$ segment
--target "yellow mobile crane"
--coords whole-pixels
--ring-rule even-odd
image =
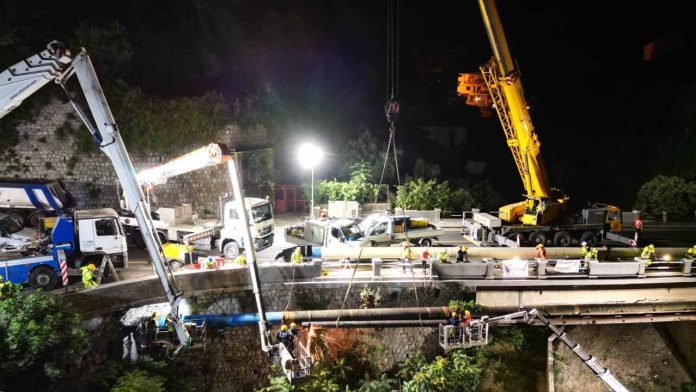
[[[526,192],[524,201],[511,204],[500,207],[498,218],[485,214],[473,218],[485,231],[490,241],[505,242],[501,239],[494,238],[497,233],[509,239],[521,238],[535,244],[542,244],[549,240],[559,246],[570,246],[574,239],[595,244],[609,231],[616,232],[621,230],[621,211],[614,206],[600,205],[583,210],[581,219],[560,224],[561,216],[570,198],[561,190],[551,187],[541,155],[540,142],[532,121],[525,98],[519,71],[516,67],[509,50],[494,0],[478,0],[484,23],[494,56],[490,61],[480,68],[486,86],[503,128],[507,142]],[[459,78],[458,94],[471,99],[472,89],[471,80],[479,80],[463,73]],[[475,98],[474,103],[489,101]],[[503,226],[502,221],[512,225]]]

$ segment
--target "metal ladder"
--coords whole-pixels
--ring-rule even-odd
[[[109,270],[114,278],[115,281],[120,281],[110,255],[104,255],[101,263],[95,274],[96,275],[95,280],[95,284],[99,285],[104,275],[104,271],[108,263]]]

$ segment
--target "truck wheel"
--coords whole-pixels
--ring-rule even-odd
[[[590,231],[586,231],[581,235],[580,240],[582,242],[587,242],[588,246],[592,247],[597,245],[598,241],[597,237],[594,233]]]
[[[545,233],[538,231],[531,233],[529,237],[529,240],[532,245],[545,244],[547,238]]]
[[[572,237],[568,232],[564,231],[559,231],[561,232],[557,232],[554,236],[553,243],[555,246],[566,247],[570,246],[572,242]]]
[[[30,214],[28,220],[31,227],[39,227],[40,221],[45,218],[49,215],[45,212],[35,212]]]
[[[233,241],[226,244],[223,249],[224,256],[228,259],[235,259],[240,253],[239,247],[237,243]]]
[[[425,239],[421,239],[419,244],[423,247],[431,247],[432,245],[432,240],[428,238],[423,238]]]
[[[52,290],[57,285],[58,281],[58,277],[56,273],[52,268],[45,266],[39,266],[33,270],[30,274],[29,279],[29,285],[33,288],[37,289],[40,288],[46,291]]]
[[[7,212],[7,215],[9,215],[13,221],[14,221],[19,225],[23,227],[27,224],[27,218],[24,212],[20,210],[15,209]]]
[[[163,245],[164,244],[168,242],[168,240],[166,236],[163,233],[159,232],[157,234],[161,244]]]

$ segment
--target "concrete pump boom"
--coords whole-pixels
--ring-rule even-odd
[[[191,343],[190,335],[179,318],[178,307],[181,297],[173,275],[162,255],[162,246],[155,232],[148,207],[138,181],[132,164],[89,57],[84,48],[74,58],[61,42],[54,41],[48,44],[47,49],[20,62],[0,73],[0,118],[19,106],[23,101],[49,82],[53,81],[61,86],[69,97],[75,109],[94,139],[98,147],[104,152],[111,162],[124,192],[126,200],[131,207],[140,227],[144,241],[171,308],[170,312],[179,341],[179,345],[173,353],[175,355]],[[87,114],[72,98],[64,85],[73,74],[77,77],[91,113],[92,120]]]

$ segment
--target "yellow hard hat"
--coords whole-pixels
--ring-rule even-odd
[[[280,331],[287,331],[288,329],[289,328],[285,325],[282,325],[280,329],[282,330]]]
[[[457,313],[456,312],[452,312],[451,315],[452,317],[456,317],[457,315]]]
[[[655,248],[653,244],[651,244],[650,243],[649,248],[654,249]]]
[[[291,329],[292,328],[297,326],[296,325],[294,322],[290,324]]]
[[[465,310],[465,314],[466,316],[470,315],[470,311],[469,310]]]
[[[465,246],[461,246],[460,248],[462,251],[466,251],[469,249]]]
[[[535,247],[539,248],[543,248],[545,246],[543,244],[539,244]]]
[[[95,270],[96,268],[94,264],[90,264],[86,267],[90,270]]]
[[[158,311],[154,311],[152,314],[152,317],[155,318],[159,316],[159,312]]]

